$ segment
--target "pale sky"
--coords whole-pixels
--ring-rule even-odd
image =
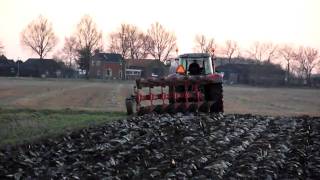
[[[59,43],[55,50],[60,49],[63,45],[64,37],[69,36],[74,32],[77,24],[83,15],[87,14],[93,17],[98,26],[104,33],[104,43],[107,44],[108,34],[113,31],[117,30],[121,23],[126,23],[133,24],[145,31],[149,28],[151,24],[157,21],[170,31],[174,31],[178,39],[179,53],[184,53],[191,52],[194,46],[194,39],[196,34],[203,34],[209,37],[213,37],[218,44],[222,44],[227,40],[236,40],[242,49],[246,49],[255,41],[279,43],[289,43],[295,45],[302,45],[309,46],[320,49],[320,0],[156,0],[39,0],[0,0],[0,40],[5,47],[5,55],[9,58],[16,60],[19,57],[24,60],[29,57],[38,57],[20,45],[20,32],[34,19],[41,14],[47,18],[53,25],[55,32],[59,39]]]

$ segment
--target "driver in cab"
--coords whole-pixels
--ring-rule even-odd
[[[188,70],[190,75],[200,75],[201,73],[201,69],[199,64],[198,64],[196,60],[194,60],[193,63],[190,64]]]

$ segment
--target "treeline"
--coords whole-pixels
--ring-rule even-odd
[[[128,24],[123,24],[114,32],[108,35],[108,44],[106,48],[105,45],[102,31],[98,29],[97,25],[90,16],[86,15],[82,17],[75,30],[74,33],[64,38],[64,47],[60,50],[54,53],[54,58],[64,60],[69,67],[76,65],[88,75],[90,59],[96,51],[97,52],[106,50],[107,51],[121,54],[124,59],[143,59],[150,56],[161,61],[168,59],[177,47],[176,42],[176,37],[174,33],[167,30],[158,22],[154,23],[146,32],[141,31],[137,26]],[[38,54],[41,60],[48,54],[46,53],[53,51],[53,47],[57,46],[57,37],[54,33],[52,25],[47,19],[42,16],[40,16],[30,23],[21,33],[21,44]]]
[[[175,33],[168,30],[158,22],[154,23],[145,31],[132,24],[121,24],[119,28],[105,37],[102,31],[98,29],[97,25],[89,15],[84,15],[77,25],[74,33],[64,38],[64,45],[62,49],[58,50],[54,53],[54,58],[63,60],[68,67],[76,67],[89,73],[89,62],[94,52],[105,51],[121,54],[124,59],[137,59],[152,58],[163,61],[176,56],[178,50],[177,39]],[[319,72],[320,68],[319,61],[319,50],[315,48],[302,46],[296,47],[289,44],[280,45],[271,43],[255,42],[247,49],[241,48],[236,41],[226,40],[224,44],[217,44],[214,39],[201,34],[195,36],[193,52],[203,52],[220,57],[224,57],[225,63],[234,63],[232,59],[253,59],[256,63],[266,62],[280,64],[286,72],[288,82],[292,76],[303,78],[309,83],[310,82],[312,73]],[[48,53],[53,51],[58,41],[57,35],[55,34],[51,23],[44,16],[39,16],[34,20],[21,32],[20,39],[22,45],[39,55],[42,60]],[[3,54],[4,46],[0,42],[0,53]]]

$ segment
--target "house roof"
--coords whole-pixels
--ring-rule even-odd
[[[207,58],[211,56],[207,53],[189,53],[185,54],[179,55],[179,58]]]
[[[61,68],[61,65],[59,63],[52,59],[44,59],[34,58],[30,58],[22,64],[23,67],[34,68],[39,68],[43,70],[46,69],[57,69]]]
[[[121,62],[123,59],[121,55],[122,54],[112,53],[97,53],[93,56],[93,60],[97,60],[104,61],[112,63],[121,63]]]
[[[126,62],[128,67],[142,67],[144,68],[150,66],[150,64],[155,62],[157,60],[151,59],[127,59]]]
[[[54,59],[47,59],[33,58],[29,58],[25,61],[27,62],[28,60],[29,62],[34,61],[54,61]]]
[[[52,63],[56,64],[57,62],[53,59],[46,59],[34,58],[30,58],[28,59],[23,63],[26,64],[52,64]]]
[[[14,66],[15,64],[16,63],[12,60],[0,60],[0,64],[3,65],[7,65]]]
[[[225,71],[237,73],[243,73],[268,74],[272,75],[277,74],[284,74],[285,71],[279,66],[274,64],[268,63],[264,63],[266,64],[227,64],[219,66],[216,69],[219,71]]]
[[[3,55],[1,55],[0,58],[0,65],[3,66],[15,66],[15,62],[13,60],[5,58],[7,57]]]
[[[0,56],[0,60],[4,60],[2,61],[8,60],[6,56],[2,55]]]

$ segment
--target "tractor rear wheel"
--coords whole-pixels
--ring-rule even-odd
[[[212,106],[211,104],[210,111],[210,112],[215,113],[224,112],[223,105],[223,90],[222,83],[216,83],[212,84],[209,84],[205,86],[205,97],[207,101],[212,101],[214,102]]]
[[[169,91],[170,97],[171,95],[174,91],[173,90],[173,86],[169,86]],[[173,104],[174,103],[174,99],[173,98],[169,98],[169,104]]]
[[[175,91],[177,93],[181,93],[185,91],[185,90],[184,86],[180,85],[175,87]],[[173,90],[173,86],[169,86],[169,94],[172,94],[174,92]],[[169,104],[173,104],[174,102],[174,98],[169,98]],[[185,101],[181,99],[177,99],[176,102],[185,102]]]

